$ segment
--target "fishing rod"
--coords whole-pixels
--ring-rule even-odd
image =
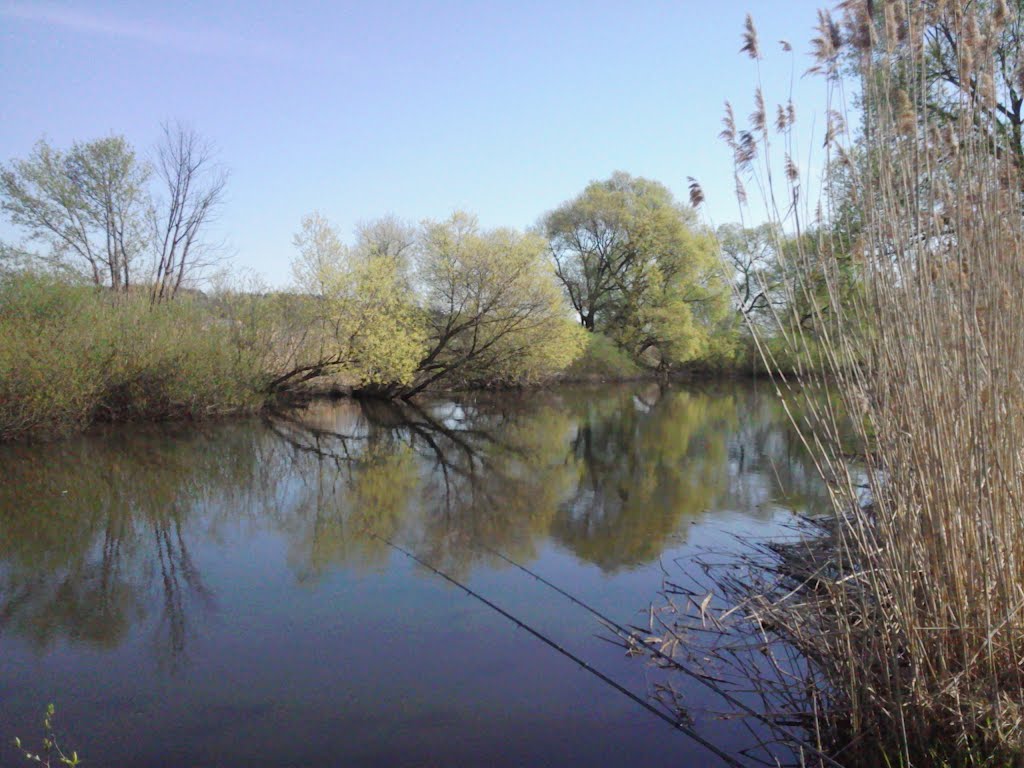
[[[726,701],[778,733],[795,742],[829,765],[838,768],[843,768],[841,764],[809,743],[798,739],[794,739],[791,733],[700,674],[689,668],[674,657],[647,643],[635,632],[612,619],[597,609],[545,578],[499,551],[482,544],[478,548],[497,557],[548,587],[591,614],[621,636],[625,636],[644,647],[654,656],[664,661],[674,669],[697,681],[721,697]]]
[[[683,733],[713,753],[733,768],[744,768],[743,764],[714,745],[685,723],[675,719],[611,678],[536,629],[450,575],[431,564],[404,547],[385,537],[372,531],[367,531],[370,535],[466,593],[501,615],[559,653],[577,664],[582,668],[667,723],[675,729]]]

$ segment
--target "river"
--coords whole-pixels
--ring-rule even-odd
[[[61,742],[96,766],[547,766],[717,765],[706,749],[477,598],[430,570],[438,569],[646,701],[665,680],[664,673],[623,651],[591,614],[504,560],[510,557],[622,624],[645,625],[667,569],[686,568],[694,553],[772,536],[797,512],[821,503],[824,491],[770,387],[736,383],[667,387],[645,384],[475,395],[402,407],[369,401],[320,402],[275,416],[205,424],[111,426],[53,445],[0,445],[0,765],[19,765],[12,737],[39,744],[43,710],[52,701]],[[704,689],[675,678],[699,733],[737,754],[755,737],[742,722],[715,718],[722,705]]]

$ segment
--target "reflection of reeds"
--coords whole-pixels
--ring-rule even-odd
[[[826,372],[841,396],[838,406],[810,403],[811,427],[802,432],[817,454],[830,491],[834,522],[809,543],[764,549],[743,573],[718,572],[718,591],[739,602],[738,616],[760,636],[755,653],[730,651],[715,656],[745,670],[768,699],[789,698],[790,722],[811,724],[827,746],[856,745],[841,753],[844,764],[876,764],[881,757],[906,765],[977,763],[1024,755],[1024,325],[1019,301],[1024,292],[1021,106],[1024,67],[1018,61],[1022,9],[1001,3],[869,2],[846,1],[841,22],[821,13],[816,68],[838,94],[845,61],[860,75],[863,134],[851,142],[842,109],[831,109],[826,138],[829,174],[820,222],[807,229],[794,173],[777,175],[786,191],[771,189],[771,152],[760,126],[761,96],[756,101],[757,126],[745,133],[726,122],[740,172],[755,181],[779,225],[800,233],[785,252],[794,275],[789,312],[776,318],[788,352]],[[851,469],[839,440],[838,411],[851,414],[867,450],[863,471]],[[748,23],[743,49],[756,57],[756,34]],[[872,501],[865,505],[863,479]]]

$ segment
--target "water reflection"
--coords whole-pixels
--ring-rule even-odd
[[[185,531],[195,527],[205,499],[245,484],[248,464],[236,448],[245,444],[229,433],[179,435],[141,431],[103,439],[85,439],[47,447],[6,447],[2,456],[4,476],[0,491],[0,632],[15,631],[43,649],[62,637],[110,648],[119,644],[133,626],[152,613],[156,630],[153,639],[165,657],[177,657],[184,648],[191,614],[210,605],[211,596],[193,562]]]
[[[219,600],[195,561],[192,550],[214,542],[243,549],[247,540],[267,533],[286,541],[288,562],[297,581],[314,583],[333,568],[378,568],[390,554],[379,536],[398,539],[424,559],[460,576],[481,565],[498,567],[495,550],[527,562],[550,540],[609,574],[656,560],[670,538],[686,535],[688,521],[726,510],[766,517],[777,503],[803,507],[823,492],[771,392],[741,385],[706,391],[645,386],[474,397],[414,406],[367,401],[324,403],[258,420],[199,428],[123,428],[52,446],[3,447],[0,489],[0,634],[13,633],[43,650],[61,639],[108,648],[118,646],[135,627],[144,627],[159,658],[175,664],[187,658],[189,638]]]

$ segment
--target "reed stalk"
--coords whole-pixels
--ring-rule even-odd
[[[820,12],[815,69],[830,86],[824,187],[819,211],[805,216],[801,175],[794,166],[792,106],[780,105],[776,133],[765,123],[765,99],[759,84],[749,130],[738,130],[730,107],[723,136],[736,153],[738,189],[754,184],[779,230],[792,234],[788,268],[797,276],[777,327],[790,354],[807,362],[799,391],[780,373],[776,379],[781,397],[799,400],[807,418],[796,421],[828,484],[832,510],[819,538],[769,550],[759,575],[742,580],[730,575],[717,585],[775,654],[777,639],[797,655],[778,659],[777,669],[787,671],[773,690],[799,700],[822,744],[849,765],[1019,764],[1024,758],[1024,379],[1024,193],[1020,123],[1024,62],[1018,43],[1024,22],[1022,4],[847,0],[836,17]],[[748,21],[742,50],[756,60],[761,54],[754,25]],[[851,463],[844,423],[850,423],[865,453]],[[773,364],[769,343],[760,338],[768,366]],[[784,147],[783,172],[771,173]],[[856,85],[855,109],[843,106]]]

